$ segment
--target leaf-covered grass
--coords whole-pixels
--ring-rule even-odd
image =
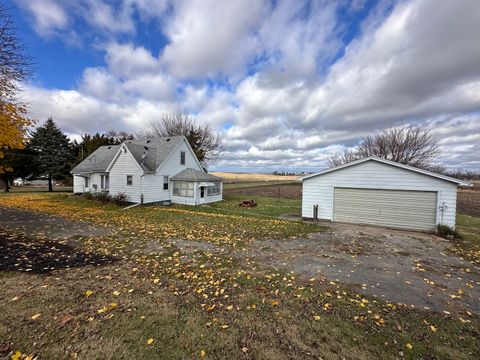
[[[457,214],[457,229],[462,236],[462,240],[455,244],[455,250],[463,256],[470,259],[474,261],[478,264],[480,264],[480,218],[472,216],[460,214]]]
[[[401,358],[476,359],[479,352],[479,322],[476,316],[466,314],[447,316],[361,296],[334,282],[325,283],[320,276],[307,281],[298,279],[295,275],[266,267],[261,269],[247,258],[240,260],[232,255],[242,243],[258,239],[304,234],[322,229],[313,225],[281,221],[270,217],[232,214],[232,209],[213,208],[205,209],[146,207],[123,211],[112,205],[105,205],[71,196],[51,195],[0,196],[0,205],[62,215],[73,220],[83,219],[107,226],[114,233],[107,236],[80,237],[61,241],[58,252],[73,246],[80,252],[101,258],[106,255],[117,260],[102,266],[53,267],[47,275],[39,275],[29,271],[28,262],[34,262],[35,254],[20,258],[14,270],[0,271],[0,334],[0,356],[7,356],[17,351],[44,359],[72,358],[85,359],[97,358],[106,359],[158,358],[179,359],[191,358],[268,359],[296,358],[351,359],[392,359]],[[171,242],[172,238],[210,242],[223,247],[222,251],[184,251]],[[14,247],[42,241],[0,230],[0,235]],[[47,247],[36,246],[42,260],[52,252]]]
[[[322,231],[326,228],[315,225],[256,216],[238,210],[234,199],[223,202],[218,205],[204,208],[179,206],[166,207],[156,206],[137,207],[125,211],[115,205],[108,205],[70,195],[37,194],[29,195],[0,197],[0,205],[22,208],[27,210],[42,211],[63,216],[69,219],[89,221],[107,226],[123,229],[131,228],[136,230],[144,236],[155,239],[180,238],[188,240],[209,241],[216,243],[233,243],[269,238],[284,238],[292,236],[300,236],[315,232]],[[293,211],[292,200],[288,200],[278,203],[276,199],[261,198],[259,207],[255,209],[258,214],[266,213],[270,215]]]

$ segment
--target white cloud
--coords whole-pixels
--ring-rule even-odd
[[[51,36],[58,30],[64,30],[69,24],[69,18],[64,8],[55,0],[38,0],[34,1],[28,0],[17,0],[20,6],[28,10],[33,15],[35,31],[44,36]]]
[[[181,1],[174,2],[174,12],[167,22],[165,31],[170,42],[165,48],[162,58],[174,75],[182,77],[203,77],[221,73],[228,74],[243,71],[243,67],[258,50],[258,41],[254,31],[266,13],[267,9],[266,2],[254,0],[240,0],[224,1],[206,0],[197,2]]]
[[[480,33],[480,8],[475,0],[459,0],[439,5],[435,0],[402,1],[392,6],[389,0],[381,2],[360,26],[361,30],[349,44],[342,44],[341,38],[348,24],[339,18],[339,7],[343,6],[353,13],[366,5],[363,1],[342,2],[281,0],[273,3],[256,1],[161,1],[157,8],[154,0],[123,0],[115,4],[91,0],[56,2],[52,0],[40,0],[54,9],[48,16],[22,0],[22,4],[34,15],[36,31],[67,33],[73,31],[74,17],[82,17],[97,34],[102,27],[106,34],[95,41],[95,50],[104,52],[105,60],[102,66],[85,68],[75,90],[25,88],[32,114],[41,119],[53,115],[67,132],[74,134],[89,131],[125,130],[136,131],[164,112],[184,110],[216,128],[224,134],[226,151],[221,166],[308,167],[325,165],[329,154],[353,145],[363,136],[390,126],[406,123],[414,123],[431,128],[443,150],[442,159],[447,165],[480,167],[478,158],[480,137],[480,49],[475,35]],[[169,42],[157,54],[135,40],[137,16],[147,22],[154,21]],[[87,21],[85,9],[100,9],[99,13]],[[343,45],[343,56],[335,59]]]

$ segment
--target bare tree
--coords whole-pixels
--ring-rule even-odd
[[[336,166],[366,157],[373,156],[425,169],[440,170],[437,165],[432,162],[439,152],[435,138],[430,134],[430,130],[412,126],[404,126],[387,129],[375,135],[364,137],[358,145],[353,150],[348,149],[343,153],[334,155],[330,157],[329,162],[331,166]]]
[[[137,134],[137,136],[142,138],[160,136],[158,137],[169,136],[176,136],[181,135],[185,136],[201,164],[205,167],[215,162],[223,150],[221,136],[217,133],[207,124],[201,124],[196,119],[185,113],[168,113],[164,114],[158,119],[150,123],[150,131],[146,133]]]
[[[31,58],[25,54],[23,45],[16,36],[16,30],[6,5],[0,2],[0,102],[12,102],[18,100],[17,95],[19,91],[18,83],[26,80],[31,75],[32,65]]]

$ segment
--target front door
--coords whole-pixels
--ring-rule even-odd
[[[204,198],[205,192],[205,187],[202,186],[200,189],[200,197],[203,198]]]

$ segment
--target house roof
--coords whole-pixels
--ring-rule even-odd
[[[117,152],[121,145],[108,145],[106,146],[101,146],[91,154],[75,167],[71,171],[72,174],[90,173],[97,172],[105,172],[107,168]]]
[[[223,180],[219,177],[215,176],[199,170],[191,168],[188,168],[171,177],[171,180],[176,181],[221,181]]]
[[[123,143],[133,155],[135,159],[144,171],[155,171],[162,164],[172,151],[184,138],[184,136],[173,136],[169,137],[161,137],[152,139],[140,140],[128,140]]]
[[[307,175],[299,180],[302,181],[336,171],[366,162],[370,161],[374,161],[414,172],[429,176],[450,182],[455,183],[460,186],[469,186],[470,183],[462,180],[439,174],[426,170],[388,160],[380,158],[373,156],[371,156],[334,167],[325,170],[318,173]]]

